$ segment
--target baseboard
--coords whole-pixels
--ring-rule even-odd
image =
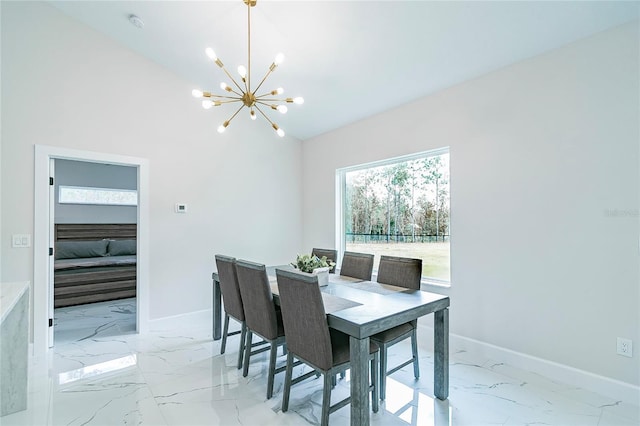
[[[212,325],[212,308],[198,311],[189,312],[172,316],[165,317],[149,320],[148,324],[150,331],[162,331],[168,329],[175,329],[177,324],[183,323],[186,324],[199,324],[203,323]]]
[[[460,350],[464,350],[473,356],[477,356],[480,359],[488,359],[542,375],[554,381],[582,388],[615,400],[637,405],[640,400],[640,387],[632,384],[613,379],[569,366],[515,351],[459,335],[450,334],[450,354]],[[427,333],[434,333],[432,328],[421,324],[420,328],[425,328]]]

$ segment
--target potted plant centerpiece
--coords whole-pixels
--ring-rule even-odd
[[[298,255],[295,262],[290,264],[294,267],[303,272],[318,275],[318,282],[319,286],[324,286],[328,285],[329,271],[335,266],[335,262],[326,258],[326,256],[320,257],[313,255],[306,254],[302,255]]]

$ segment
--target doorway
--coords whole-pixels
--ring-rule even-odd
[[[131,167],[135,168],[137,174],[138,196],[136,243],[137,247],[137,259],[136,270],[137,280],[135,304],[136,308],[136,331],[141,334],[148,330],[148,254],[149,250],[148,237],[148,207],[149,193],[148,160],[141,158],[83,151],[40,145],[35,145],[35,156],[34,242],[33,329],[33,349],[34,355],[44,354],[53,344],[53,261],[50,250],[53,245],[53,215],[52,210],[54,192],[51,188],[50,179],[52,177],[54,160],[66,160]]]
[[[136,252],[138,192],[137,167],[62,159],[53,159],[53,196],[49,199],[53,203],[54,251],[54,284],[53,288],[54,316],[53,332],[55,345],[84,340],[88,338],[101,338],[131,333],[136,331]]]

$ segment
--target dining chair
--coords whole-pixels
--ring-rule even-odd
[[[350,403],[350,396],[331,406],[332,379],[339,372],[346,370],[350,365],[349,335],[329,328],[321,294],[316,276],[293,271],[276,269],[280,304],[287,341],[288,351],[282,405],[282,412],[288,411],[294,358],[298,359],[324,375],[321,426],[328,426],[329,414]],[[379,356],[378,346],[370,341],[371,369],[372,385],[368,387],[372,393],[372,410],[377,413],[379,407],[378,396],[378,379],[377,375]],[[314,371],[296,379],[309,377]]]
[[[384,400],[386,396],[386,377],[407,365],[413,363],[414,377],[419,379],[419,363],[417,345],[417,319],[371,336],[371,340],[375,341],[380,347],[380,399]],[[422,259],[418,259],[388,256],[381,256],[377,274],[377,282],[411,289],[419,290],[422,272]],[[387,351],[389,347],[409,337],[411,338],[412,358],[387,371]]]
[[[247,376],[251,355],[270,349],[270,357],[268,373],[267,394],[267,400],[273,396],[274,375],[285,370],[284,366],[276,369],[277,348],[286,344],[281,312],[275,306],[265,265],[238,259],[236,265],[239,285],[244,307],[247,330],[243,371],[243,377]],[[268,347],[252,352],[250,350],[254,333],[269,343]]]
[[[340,270],[340,275],[361,279],[367,281],[371,281],[374,259],[374,255],[370,254],[345,251],[343,257]]]
[[[246,325],[243,305],[238,282],[236,267],[236,259],[225,255],[216,254],[215,258],[217,266],[221,293],[223,298],[225,317],[220,353],[224,355],[226,348],[227,337],[241,333],[237,367],[239,370],[243,364],[244,347],[246,338]],[[230,317],[241,324],[241,330],[230,333],[228,331]]]
[[[329,260],[333,261],[336,265],[333,266],[329,271],[329,273],[335,273],[335,270],[337,263],[337,250],[333,249],[332,249],[313,248],[311,254],[316,256],[320,258],[325,257]]]

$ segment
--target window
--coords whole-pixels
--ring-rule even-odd
[[[337,170],[337,176],[341,201],[338,213],[341,218],[342,229],[339,233],[342,250],[375,254],[374,271],[378,266],[381,255],[421,258],[423,262],[423,279],[442,283],[450,282],[449,175],[449,152],[448,148],[430,152]]]
[[[137,190],[103,188],[85,187],[67,186],[59,185],[58,202],[64,204],[82,204],[105,205],[137,206]]]

